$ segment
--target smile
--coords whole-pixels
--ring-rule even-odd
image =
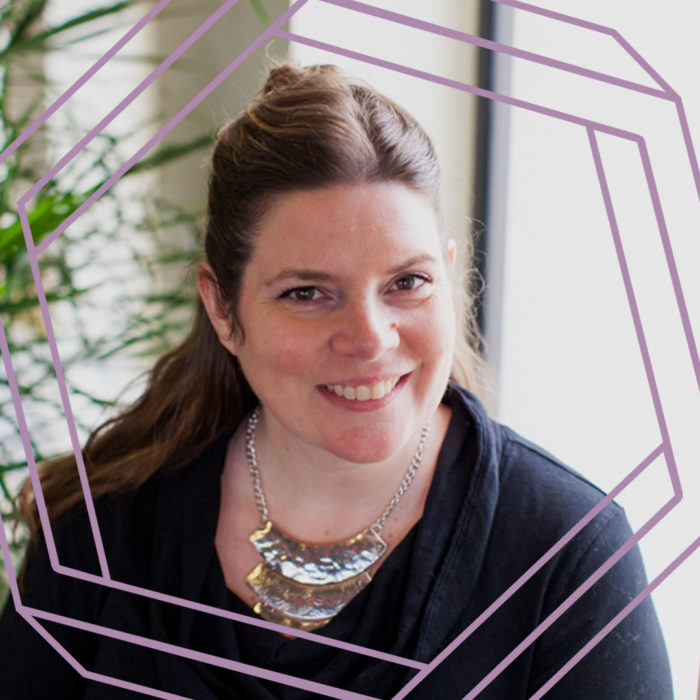
[[[359,401],[378,400],[391,392],[399,380],[399,376],[389,379],[377,382],[370,386],[366,385],[352,386],[344,386],[339,384],[333,385],[325,385],[326,389],[346,399]]]

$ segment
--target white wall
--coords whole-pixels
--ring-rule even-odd
[[[488,339],[500,382],[499,418],[561,457],[602,487],[610,491],[661,442],[661,436],[584,128],[511,107],[495,109],[493,200],[490,219],[491,241]],[[650,580],[657,576],[698,532],[698,506],[692,502],[699,489],[694,467],[700,455],[694,428],[700,415],[697,388],[636,152],[618,139],[600,137],[599,143],[608,175],[670,439],[685,494],[684,500],[642,542]],[[673,108],[654,99],[520,61],[499,61],[501,86],[509,94],[641,132],[647,139],[692,320],[698,317],[699,206]],[[615,28],[683,95],[694,134],[700,130],[700,96],[696,94],[697,51],[692,48],[700,10],[679,0],[662,5],[646,0],[590,0],[584,4],[569,0],[547,0],[539,4]],[[303,62],[323,61],[343,64],[412,110],[433,136],[446,163],[447,205],[462,222],[472,207],[467,194],[473,156],[465,123],[473,117],[474,98],[313,49],[293,44],[292,53]],[[450,40],[425,41],[409,31],[383,27],[379,36],[370,23],[320,3],[310,3],[292,21],[290,30],[458,79],[473,80],[474,55]],[[653,87],[653,80],[609,37],[501,7],[506,29],[510,21],[515,45]],[[669,647],[678,698],[692,697],[697,682],[699,557],[695,555],[669,577],[653,594]],[[673,495],[666,460],[657,458],[619,497],[634,528],[639,528]],[[467,31],[475,31],[474,13],[463,14],[467,5],[451,2],[373,2],[378,6]]]
[[[498,113],[508,119],[493,145],[499,152],[495,194],[500,198],[492,220],[496,270],[501,270],[502,304],[492,305],[491,342],[500,373],[500,418],[557,454],[605,488],[611,488],[659,443],[660,437],[592,163],[589,147],[583,130],[527,111],[511,109]],[[636,155],[610,138],[601,140],[642,313],[685,499],[642,543],[651,580],[698,534],[698,440],[698,393],[646,198],[642,194]],[[680,146],[674,113],[647,100],[620,100],[609,90],[554,78],[551,72],[513,63],[513,90],[548,104],[570,104],[592,115],[613,111],[614,120],[642,130],[649,141],[691,320],[698,326],[700,235],[697,193],[690,187],[690,171]],[[539,5],[581,16],[618,29],[683,97],[693,133],[700,142],[700,97],[698,81],[700,6],[687,0],[586,0],[536,0]],[[446,203],[456,230],[464,227],[471,208],[471,134],[475,102],[471,96],[320,52],[294,47],[300,61],[342,63],[409,108],[434,136],[445,165]],[[352,23],[340,10],[311,3],[294,20],[290,30],[350,44],[361,50],[381,50],[388,58],[467,81],[475,79],[474,51],[445,39],[417,40],[414,31]],[[678,698],[691,698],[696,687],[700,623],[697,594],[700,579],[697,553],[661,585],[654,595],[668,642]],[[521,13],[512,16],[515,44],[636,80],[648,80],[607,38],[595,39]],[[642,525],[671,494],[666,462],[658,459],[620,498],[634,527]],[[476,2],[377,0],[374,4],[468,31],[475,29]]]
[[[604,488],[610,491],[661,442],[663,432],[658,422],[587,137],[583,127],[519,108],[499,108],[500,128],[494,138],[501,153],[495,161],[492,234],[498,255],[492,262],[495,304],[490,308],[490,338],[500,380],[499,418],[566,461]],[[612,135],[598,139],[661,404],[685,497],[641,542],[649,578],[653,579],[699,535],[700,395],[659,233],[636,147]],[[673,104],[515,59],[501,73],[501,87],[513,95],[641,133],[648,146],[691,323],[700,337],[700,206]],[[700,24],[700,4],[677,0],[661,3],[649,0],[537,0],[536,5],[617,29],[683,99],[697,148],[700,143],[700,49],[694,32]],[[598,35],[526,12],[500,7],[504,42],[652,87],[654,81],[608,36]],[[678,698],[691,698],[696,693],[700,644],[700,557],[697,552],[662,583],[653,596],[667,640]],[[634,529],[641,527],[674,494],[668,472],[672,461],[660,457],[617,499],[625,508]]]
[[[471,95],[327,51],[292,42],[289,53],[302,64],[329,63],[339,65],[352,75],[369,83],[412,113],[434,140],[443,170],[443,197],[447,223],[457,240],[462,238],[468,229],[473,203],[474,136],[476,99]],[[473,83],[477,76],[477,56],[473,47],[459,42],[319,2],[309,2],[290,21],[291,32],[458,80]],[[466,0],[456,3],[452,0],[437,0],[427,3],[422,0],[384,0],[366,3],[376,7],[467,32],[475,32],[478,27],[478,0]]]

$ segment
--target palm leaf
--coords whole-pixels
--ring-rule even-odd
[[[38,12],[28,12],[17,25],[8,44],[3,51],[0,51],[0,62],[4,61],[14,52],[33,50],[43,50],[50,48],[48,44],[49,40],[67,31],[95,21],[100,18],[116,14],[134,4],[133,0],[122,0],[111,5],[82,13],[59,24],[42,30],[31,36],[25,36],[27,29],[36,18],[40,15],[44,8],[46,0],[39,0],[32,5],[38,5]],[[88,34],[81,36],[79,40],[87,39],[90,35],[94,35],[95,31],[93,30]]]
[[[249,0],[252,7],[258,17],[263,24],[267,25],[270,23],[270,19],[269,15],[263,5],[261,0]]]

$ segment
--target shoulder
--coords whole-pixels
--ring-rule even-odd
[[[626,525],[625,513],[602,489],[544,449],[523,437],[510,428],[492,419],[475,396],[457,387],[451,387],[451,403],[455,419],[463,424],[462,433],[466,438],[479,444],[479,456],[475,471],[476,480],[481,486],[481,497],[488,497],[493,505],[493,517],[503,519],[511,530],[526,533],[536,527],[541,537],[547,534],[560,537],[587,515],[596,520],[598,529],[612,522]]]
[[[570,594],[590,575],[616,555],[631,552],[616,569],[626,594],[635,595],[645,581],[644,568],[632,541],[633,533],[623,509],[605,492],[542,448],[490,418],[477,399],[462,390],[457,390],[459,400],[466,409],[469,428],[465,430],[465,441],[480,443],[479,454],[472,479],[473,484],[462,504],[463,517],[459,522],[461,540],[482,551],[480,575],[490,586],[505,587],[534,567],[529,585],[545,610],[551,610]],[[452,413],[462,420],[457,410]]]
[[[85,500],[67,515],[52,523],[48,537],[55,545],[58,560],[63,566],[99,575],[101,571],[98,550],[103,549],[113,578],[123,575],[130,577],[146,567],[164,534],[181,522],[186,521],[181,529],[187,529],[187,520],[201,521],[212,508],[211,496],[218,493],[218,481],[229,435],[223,435],[188,463],[176,470],[162,469],[136,490],[124,493],[109,493],[90,500],[90,507]],[[37,546],[31,548],[26,556],[31,567],[35,560],[47,560],[47,532],[40,531]],[[205,503],[210,507],[206,510],[201,507]]]
[[[497,425],[496,429],[501,435],[501,450],[498,456],[499,492],[500,507],[512,513],[520,513],[523,522],[536,522],[562,533],[586,515],[595,516],[599,527],[611,521],[625,521],[623,510],[605,492],[578,472],[566,465],[542,448],[532,443],[505,426]]]
[[[494,686],[494,697],[514,697],[512,690],[498,694],[495,688],[526,683],[528,698],[584,646],[596,640],[587,656],[557,684],[553,697],[671,697],[667,655],[650,598],[638,599],[647,584],[642,560],[623,509],[598,487],[540,447],[488,417],[478,401],[465,391],[456,390],[457,409],[452,414],[461,421],[465,444],[470,441],[480,444],[472,487],[462,506],[460,555],[452,559],[453,569],[463,569],[459,588],[450,591],[453,602],[466,590],[471,591],[455,630],[464,627],[498,602],[492,614],[461,646],[473,661],[484,657],[484,674],[517,645],[522,653]],[[630,673],[620,674],[619,668],[627,668]],[[524,638],[533,642],[526,649]]]

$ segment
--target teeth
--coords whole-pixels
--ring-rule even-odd
[[[393,390],[398,381],[398,377],[378,382],[371,386],[361,385],[354,387],[339,385],[326,385],[326,388],[330,391],[349,400],[366,401],[371,399],[376,400],[380,399]]]
[[[355,394],[358,401],[365,401],[371,398],[371,389],[365,385],[361,385],[356,388]]]
[[[387,389],[385,385],[385,382],[379,382],[372,387],[371,394],[372,399],[379,399],[383,397],[387,393],[394,387],[390,387],[387,392]]]

